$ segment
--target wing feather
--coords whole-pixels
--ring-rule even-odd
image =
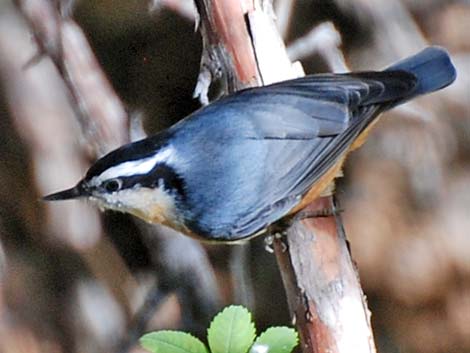
[[[227,238],[238,239],[251,235],[287,214],[322,175],[327,172],[348,148],[360,132],[389,104],[403,99],[413,91],[416,81],[414,75],[399,71],[382,72],[368,72],[356,74],[337,74],[315,75],[262,87],[244,90],[220,100],[200,110],[177,126],[180,133],[193,133],[195,139],[205,139],[212,147],[208,147],[207,155],[194,163],[205,165],[215,173],[227,173],[228,177],[219,185],[213,185],[221,189],[219,198],[206,202],[210,210],[199,208],[197,231]],[[210,224],[220,224],[219,229],[210,229]],[[194,200],[193,209],[198,200]]]

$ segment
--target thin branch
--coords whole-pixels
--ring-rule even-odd
[[[277,0],[274,4],[274,9],[276,17],[276,22],[278,30],[282,38],[286,39],[289,32],[292,16],[296,4],[296,0]]]
[[[127,115],[123,105],[101,69],[80,27],[70,18],[62,16],[56,2],[44,0],[17,0],[18,5],[33,31],[39,48],[39,55],[47,55],[53,62],[67,86],[69,94],[73,101],[71,105],[79,119],[83,133],[87,138],[87,146],[94,146],[92,152],[101,155],[121,145],[129,140],[128,134]]]
[[[212,81],[221,80],[224,91],[229,92],[255,85],[258,79],[256,60],[248,31],[245,22],[242,4],[239,0],[212,1],[208,0],[195,0],[200,19],[200,29],[203,40],[203,54],[201,60],[201,70],[195,90],[194,96],[199,98],[202,104],[207,104],[209,86]]]
[[[41,55],[47,55],[52,61],[61,79],[68,89],[71,105],[80,123],[82,133],[86,138],[90,154],[98,156],[123,144],[131,138],[141,138],[144,134],[137,116],[133,119],[129,130],[127,114],[122,103],[101,69],[81,29],[71,18],[61,15],[61,9],[53,7],[54,2],[43,0],[18,0],[18,5],[33,30]],[[194,311],[200,311],[206,320],[213,315],[219,305],[217,288],[214,274],[206,253],[199,243],[191,239],[175,235],[167,237],[161,227],[151,227],[146,225],[143,231],[145,239],[149,239],[148,244],[151,251],[158,254],[152,257],[159,259],[159,285],[171,290],[179,289],[183,285],[190,288],[199,302],[188,301]],[[103,259],[112,257],[115,264],[122,260],[108,243],[101,241],[101,246],[89,249],[82,254],[98,279],[107,274],[108,267],[102,263]],[[129,281],[131,276],[125,268],[113,272],[123,274],[115,278],[108,278],[106,282],[114,291],[115,296],[120,300],[120,304],[130,312],[127,296],[123,293],[125,286],[122,281]],[[80,149],[70,143],[65,143],[65,147],[72,145],[74,157],[66,161],[55,161],[63,171],[55,175],[62,176],[69,168],[69,164],[82,158]],[[84,213],[74,214],[82,224],[70,227],[70,224],[63,224],[62,232],[66,233],[72,230],[85,228],[81,225],[90,221]],[[132,345],[145,325],[143,318],[134,332],[135,336],[126,341],[124,345]],[[71,139],[80,133],[68,131],[61,136]],[[51,139],[48,133],[46,139],[43,133],[39,139],[39,144]],[[100,233],[100,225],[95,211],[91,210],[96,219]],[[48,183],[56,183],[56,179],[49,176]],[[82,171],[73,178],[75,183],[81,176]],[[186,254],[191,256],[180,257],[182,247]],[[47,192],[58,186],[49,184]],[[170,256],[172,261],[161,261]],[[29,70],[37,69],[31,64]],[[180,282],[171,280],[180,277]],[[82,202],[74,205],[86,206]],[[52,126],[59,125],[56,121]],[[37,164],[42,165],[42,160]]]
[[[5,92],[13,123],[20,136],[29,150],[31,167],[30,171],[34,170],[36,185],[40,194],[48,193],[62,183],[75,183],[81,176],[86,167],[84,158],[76,137],[80,130],[74,120],[74,116],[64,93],[65,87],[53,66],[44,62],[26,69],[22,66],[34,51],[28,29],[13,7],[9,8],[5,6],[1,9],[7,12],[0,22],[0,51],[3,53],[0,58],[1,76],[6,79]],[[130,310],[123,283],[129,279],[127,269],[119,257],[113,258],[116,254],[108,251],[102,251],[106,241],[102,233],[102,227],[97,211],[85,203],[69,203],[60,205],[48,204],[46,210],[47,219],[44,223],[44,233],[50,237],[46,241],[65,243],[81,254],[90,270],[101,283],[107,284],[120,304],[123,312],[129,314]],[[118,278],[112,278],[109,264],[103,267],[102,259],[112,260],[112,268],[123,275]],[[88,256],[93,252],[95,256]]]
[[[287,293],[290,310],[294,315],[304,347],[304,352],[326,353],[345,352],[375,352],[375,348],[370,323],[370,314],[352,261],[339,214],[334,216],[318,217],[297,222],[288,230],[286,251],[281,239],[274,242],[275,251]],[[321,197],[308,206],[305,211],[315,211],[323,209],[336,210],[332,197]]]
[[[194,22],[196,21],[196,16],[197,14],[196,9],[192,0],[151,0],[149,4],[149,11],[152,13],[159,11],[162,7],[170,10],[174,12],[189,21]]]
[[[314,28],[302,37],[290,44],[287,50],[288,55],[291,60],[302,60],[317,53],[323,57],[327,62],[332,72],[345,72],[349,71],[344,58],[343,54],[340,49],[342,42],[340,33],[331,22],[324,22]]]
[[[249,266],[250,244],[248,243],[241,243],[243,244],[238,244],[232,247],[229,262],[229,270],[232,276],[232,283],[237,284],[233,286],[233,301],[238,304],[241,304],[248,308],[254,310],[255,306],[255,302],[254,291],[251,273]]]

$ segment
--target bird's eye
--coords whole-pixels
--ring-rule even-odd
[[[122,185],[122,181],[119,179],[112,179],[105,181],[103,184],[103,186],[106,191],[111,193],[114,192],[118,191],[121,187]]]

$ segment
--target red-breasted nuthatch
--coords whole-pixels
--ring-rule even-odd
[[[202,108],[168,129],[152,137],[123,146],[100,159],[89,169],[85,177],[73,188],[47,196],[44,200],[61,200],[86,197],[104,208],[130,213],[150,222],[164,224],[189,235],[197,236],[210,240],[233,241],[249,237],[284,217],[293,214],[318,197],[337,175],[348,152],[362,144],[368,132],[380,113],[417,96],[443,88],[454,81],[456,72],[446,51],[436,47],[430,47],[379,72],[313,75],[237,92]]]

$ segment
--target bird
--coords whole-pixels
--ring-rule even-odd
[[[381,113],[421,95],[437,91],[451,84],[456,79],[456,70],[445,48],[431,46],[380,71],[315,74],[259,87],[245,89],[223,97],[196,111],[174,125],[150,137],[123,146],[98,159],[74,187],[45,196],[44,200],[51,201],[87,198],[104,210],[109,209],[131,214],[151,223],[163,224],[187,235],[203,240],[225,242],[237,242],[261,233],[271,225],[296,214],[310,202],[318,198],[339,173],[348,153],[362,145]]]

